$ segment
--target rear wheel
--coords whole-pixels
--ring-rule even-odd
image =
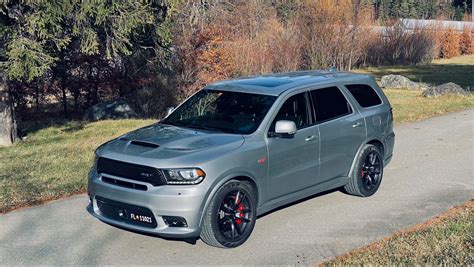
[[[375,146],[370,144],[366,144],[363,148],[360,154],[357,159],[355,167],[349,181],[344,188],[347,193],[358,196],[367,197],[373,195],[378,189],[381,183],[383,175],[383,159],[379,148]]]
[[[225,248],[230,248],[239,246],[247,240],[251,233],[254,227],[256,218],[256,197],[253,188],[247,183],[239,181],[230,181],[223,185],[213,197],[205,215],[200,238],[209,245]]]

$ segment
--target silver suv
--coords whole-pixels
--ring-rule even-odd
[[[209,245],[220,247],[235,247],[244,243],[251,234],[258,216],[278,207],[329,189],[341,188],[349,194],[366,197],[374,194],[380,186],[384,166],[388,164],[392,156],[394,140],[392,109],[386,97],[371,76],[340,72],[311,71],[260,76],[220,82],[208,86],[193,95],[160,122],[134,131],[107,142],[97,149],[95,162],[89,176],[88,191],[90,198],[89,212],[101,220],[118,227],[174,238],[200,238]]]

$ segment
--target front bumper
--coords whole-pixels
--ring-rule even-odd
[[[199,236],[200,232],[200,221],[205,199],[206,199],[202,184],[190,186],[176,186],[168,185],[155,187],[148,185],[148,191],[140,191],[106,183],[101,180],[101,176],[96,172],[92,171],[89,175],[88,193],[90,198],[90,203],[87,209],[93,216],[107,223],[123,228],[145,233],[154,234],[166,237],[181,238],[186,238]],[[151,228],[125,222],[111,217],[101,212],[98,206],[97,197],[142,207],[149,209],[153,213],[157,226]],[[171,227],[167,225],[163,219],[163,216],[178,216],[184,218],[187,223],[187,227]]]

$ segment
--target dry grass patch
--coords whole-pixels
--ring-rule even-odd
[[[426,222],[409,229],[399,232],[383,240],[340,256],[330,261],[320,264],[324,266],[361,265],[406,265],[410,266],[415,265],[437,265],[460,266],[468,266],[474,264],[474,198],[461,206],[455,207],[444,213]]]
[[[451,112],[474,108],[474,95],[470,94],[466,96],[454,95],[447,95],[435,98],[428,98],[421,96],[421,91],[394,89],[384,90],[393,108],[394,118],[395,122],[399,123],[402,122],[409,122],[416,121]]]

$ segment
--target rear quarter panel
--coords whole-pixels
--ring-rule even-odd
[[[383,155],[385,159],[389,158],[393,152],[394,141],[393,124],[393,119],[391,113],[391,106],[389,101],[379,86],[378,86],[373,77],[367,76],[367,78],[365,79],[353,82],[352,84],[366,84],[372,87],[382,101],[382,103],[378,105],[366,108],[360,106],[359,104],[344,85],[344,88],[361,113],[365,118],[367,134],[367,139],[364,144],[373,140],[380,141],[384,147]],[[352,83],[346,82],[347,85]]]

